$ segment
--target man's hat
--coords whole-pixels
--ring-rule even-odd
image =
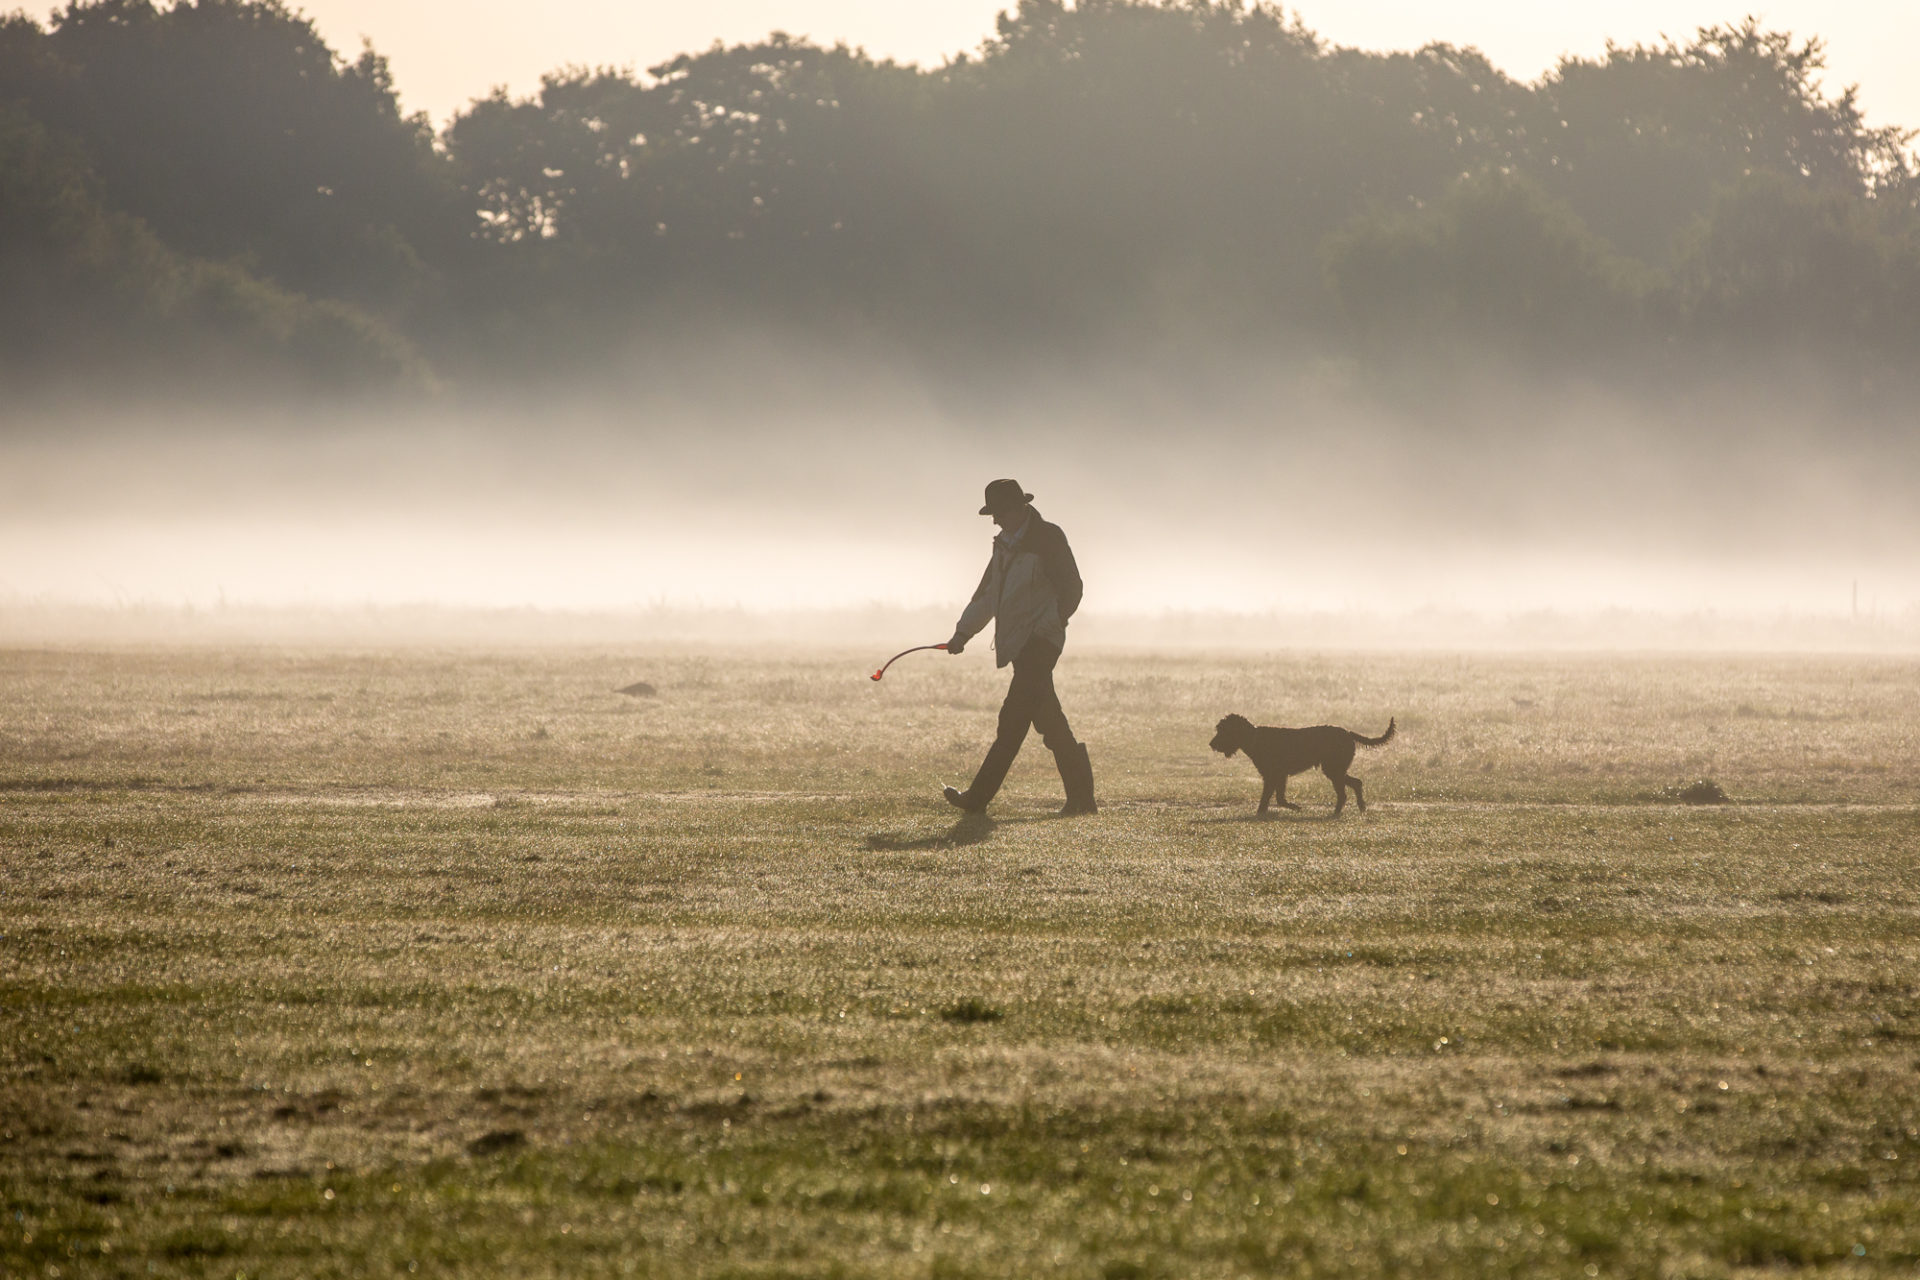
[[[1024,492],[1018,481],[1011,479],[996,479],[987,485],[984,493],[985,503],[978,514],[987,515],[1033,500],[1033,495]]]

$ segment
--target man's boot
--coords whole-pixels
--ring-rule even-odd
[[[1098,812],[1095,796],[1093,775],[1087,745],[1082,742],[1076,742],[1056,753],[1056,761],[1066,793],[1066,803],[1060,811],[1061,816],[1093,815]]]
[[[1002,785],[1023,743],[1015,739],[1010,745],[1000,738],[995,740],[970,786],[964,793],[948,785],[942,790],[946,800],[955,807],[970,813],[983,813]]]

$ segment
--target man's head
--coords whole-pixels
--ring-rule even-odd
[[[984,503],[979,514],[991,516],[997,526],[1003,529],[1017,528],[1026,518],[1033,495],[1026,493],[1019,483],[1012,479],[996,479],[986,486]]]

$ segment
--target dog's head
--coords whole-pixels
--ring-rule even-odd
[[[1251,737],[1254,727],[1248,719],[1238,714],[1228,714],[1216,724],[1216,732],[1209,745],[1211,749],[1230,757],[1243,748]]]

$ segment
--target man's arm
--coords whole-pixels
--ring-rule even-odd
[[[975,592],[957,623],[953,637],[948,643],[948,653],[955,655],[961,653],[969,640],[981,631],[992,618],[997,605],[994,566],[991,559]]]
[[[1074,557],[1064,533],[1056,526],[1048,525],[1048,535],[1039,549],[1043,568],[1055,591],[1063,624],[1075,613],[1083,598],[1083,583]]]

